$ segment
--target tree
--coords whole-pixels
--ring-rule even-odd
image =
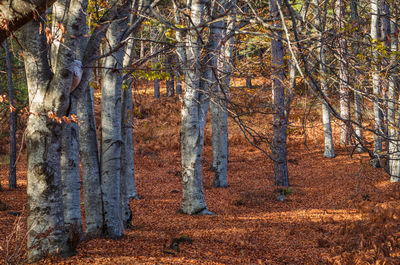
[[[186,87],[183,99],[181,134],[181,152],[182,174],[182,203],[181,212],[187,214],[211,214],[207,207],[204,197],[202,171],[202,155],[204,140],[204,131],[209,101],[209,94],[205,91],[201,91],[200,86],[201,55],[202,41],[200,33],[200,26],[203,22],[204,8],[203,0],[193,0],[188,8],[191,14],[187,21],[187,25],[191,28],[186,35],[185,58],[180,58],[183,66]],[[181,43],[177,45],[185,45]]]
[[[382,117],[382,113],[380,105],[381,87],[380,79],[379,74],[379,53],[376,46],[380,43],[378,42],[379,36],[379,0],[371,0],[371,39],[373,47],[373,63],[372,82],[374,98],[373,105],[374,113],[375,129],[376,133],[374,136],[374,155],[378,158],[380,157],[382,150],[382,138],[383,132]],[[375,159],[376,163],[375,166],[379,168],[379,159]]]
[[[122,237],[124,229],[122,218],[121,187],[121,151],[122,146],[121,121],[122,69],[124,53],[124,49],[120,49],[111,55],[105,58],[104,65],[102,92],[102,100],[101,123],[102,127],[101,136],[101,176],[103,197],[104,215],[104,223],[106,231],[106,235],[112,238],[118,238]],[[106,53],[109,52],[119,44],[127,27],[130,3],[129,1],[118,3],[117,13],[121,19],[112,21],[110,26],[106,34]]]
[[[215,77],[216,81],[213,87],[213,96],[210,105],[212,132],[213,162],[213,169],[215,173],[213,184],[216,187],[228,187],[228,181],[227,173],[228,163],[228,144],[227,107],[229,99],[228,97],[231,73],[231,68],[234,38],[233,33],[236,27],[236,1],[231,1],[229,2],[225,2],[222,8],[217,7],[218,12],[215,17],[221,16],[222,13],[229,11],[226,21],[215,26],[216,27],[220,26],[222,29],[214,34],[221,34],[220,38],[215,40],[216,44],[214,55],[217,59],[216,65],[211,68],[212,73]],[[224,42],[224,44],[220,46],[219,42]]]
[[[338,46],[339,69],[339,85],[340,107],[340,114],[343,120],[341,122],[341,130],[340,143],[345,145],[349,145],[351,140],[351,131],[348,120],[350,119],[350,103],[349,84],[348,69],[346,60],[347,46],[347,40],[342,34],[338,36],[339,40],[338,39],[339,48]],[[337,28],[339,32],[342,32],[345,24],[344,4],[342,0],[335,1],[335,9]]]
[[[275,185],[287,187],[289,183],[287,163],[286,136],[286,131],[287,127],[285,113],[285,103],[284,80],[283,44],[282,41],[282,31],[277,31],[275,36],[271,41],[271,45],[272,87],[273,120],[273,136],[271,146],[272,156],[274,163],[274,167]],[[281,26],[279,10],[281,5],[281,0],[270,0],[270,10],[271,16],[274,20],[274,26]]]
[[[32,262],[39,260],[46,255],[59,253],[63,255],[71,255],[73,250],[68,240],[64,225],[61,178],[60,156],[62,125],[57,120],[66,115],[68,110],[70,89],[72,84],[73,74],[70,68],[75,58],[74,52],[78,44],[78,39],[69,37],[65,38],[65,46],[60,47],[57,59],[57,69],[53,75],[47,59],[47,45],[44,33],[38,35],[41,21],[37,20],[29,23],[23,28],[21,42],[24,48],[25,68],[27,79],[29,94],[30,110],[32,114],[29,117],[26,135],[26,139],[28,151],[28,184],[27,188],[28,204],[28,261]],[[82,2],[78,0],[72,0],[68,14],[66,29],[72,35],[77,36],[81,35],[79,24],[81,24],[80,17]]]
[[[327,73],[326,64],[327,64],[326,59],[324,40],[324,35],[326,20],[325,16],[322,16],[321,8],[318,0],[314,0],[314,4],[316,8],[316,26],[318,31],[319,37],[319,44],[318,59],[320,63],[319,65],[320,83],[322,91],[326,94],[328,93]],[[324,151],[324,157],[331,158],[335,157],[333,141],[332,135],[331,120],[329,108],[325,102],[322,102],[322,116],[324,132],[324,140],[325,144]],[[325,2],[324,7],[326,13],[327,2]]]
[[[7,37],[27,23],[38,16],[37,14],[41,14],[57,0],[30,0],[29,2],[22,0],[7,0],[1,2],[0,9],[0,17],[1,21],[0,28],[0,43],[6,40]]]
[[[7,78],[9,95],[10,109],[10,147],[9,180],[9,188],[14,190],[17,186],[16,181],[16,115],[14,105],[13,107],[14,101],[14,89],[12,79],[12,69],[9,48],[8,41],[5,39],[4,44],[6,58],[7,70]],[[1,190],[1,185],[0,188]]]

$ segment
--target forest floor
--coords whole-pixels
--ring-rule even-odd
[[[349,155],[352,148],[336,145],[336,157],[332,159],[323,158],[322,130],[319,121],[318,110],[310,116],[315,125],[305,131],[299,127],[290,131],[288,142],[288,152],[290,187],[284,203],[275,200],[273,181],[273,163],[257,149],[248,143],[235,123],[230,119],[229,152],[229,188],[212,187],[213,173],[210,169],[212,164],[211,129],[209,125],[206,130],[203,171],[205,197],[209,209],[217,215],[210,216],[190,216],[177,213],[181,200],[180,156],[179,147],[180,109],[181,104],[178,98],[153,99],[149,92],[135,93],[135,173],[137,189],[141,199],[132,201],[131,206],[133,214],[132,227],[128,229],[121,240],[95,239],[82,242],[78,247],[76,255],[68,258],[46,259],[42,264],[269,264],[400,264],[400,203],[400,185],[391,183],[384,170],[372,168],[366,153]],[[0,212],[0,264],[16,250],[14,258],[23,257],[25,252],[26,216],[26,154],[22,154],[18,163],[18,188],[12,191],[7,188],[8,169],[7,154],[3,153],[0,158],[0,178],[3,189],[0,193],[0,200],[7,205]],[[270,127],[270,117],[255,116],[252,122],[262,127]],[[169,247],[173,239],[192,239],[181,243],[178,250]],[[301,115],[294,110],[295,123],[301,124]],[[339,137],[338,126],[334,125],[334,139]]]

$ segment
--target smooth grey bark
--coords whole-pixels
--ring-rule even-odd
[[[388,0],[381,0],[380,7],[381,16],[380,14],[381,37],[381,41],[384,43],[387,53],[390,54],[391,48],[391,38],[389,38],[390,34],[390,6]],[[388,101],[389,80],[387,80],[391,78],[381,78],[381,84],[383,88],[383,94],[382,111],[383,127],[382,129],[384,134],[385,146],[385,153],[389,153],[389,145],[390,145],[388,136],[389,132],[388,121],[388,111],[389,105],[388,107],[389,99]],[[382,68],[385,69],[388,65],[389,60],[382,60]],[[389,171],[389,163],[385,163],[385,170]]]
[[[272,88],[273,114],[273,136],[271,145],[272,157],[274,161],[274,169],[275,185],[284,187],[289,186],[288,170],[287,165],[286,134],[287,125],[285,115],[284,73],[283,50],[283,44],[281,40],[282,36],[282,31],[276,33],[278,38],[273,38],[271,41],[271,48]],[[270,12],[271,16],[274,20],[274,26],[280,26],[280,16],[278,10],[278,5],[282,5],[280,0],[270,0]]]
[[[317,8],[316,13],[316,27],[318,31],[319,37],[318,53],[319,57],[319,68],[320,84],[322,92],[327,96],[328,90],[327,78],[326,59],[325,47],[324,40],[324,34],[326,22],[325,16],[322,16],[320,4],[318,0],[314,0],[314,4]],[[322,116],[324,135],[324,157],[331,158],[335,157],[333,139],[332,134],[331,121],[331,117],[329,107],[324,100],[322,103]],[[326,13],[326,1],[324,5]]]
[[[186,67],[186,58],[184,46],[184,33],[181,31],[176,31],[175,35],[176,37],[176,43],[175,50],[177,61],[176,59],[177,69],[176,94],[182,94],[182,75],[183,71]],[[182,25],[183,21],[176,1],[173,1],[174,12],[175,16],[175,21],[178,25]]]
[[[69,233],[69,237],[77,240],[83,236],[82,218],[81,211],[81,201],[80,190],[81,186],[79,170],[79,161],[78,124],[74,122],[69,123],[64,123],[62,128],[61,164],[61,174],[62,178],[64,219],[65,225]],[[76,103],[70,103],[74,105],[70,114],[76,115],[77,112],[76,107]]]
[[[91,52],[95,54],[99,47],[100,40],[103,35],[95,30],[94,34],[99,37],[96,41],[85,38],[79,42],[82,44],[78,47],[79,59],[83,62],[89,63],[87,67],[83,68],[83,74],[80,85],[71,96],[77,105],[77,116],[79,123],[78,133],[80,162],[82,175],[83,198],[85,213],[85,221],[86,227],[85,234],[85,238],[93,238],[103,235],[103,208],[101,187],[100,174],[99,149],[96,129],[96,125],[94,105],[93,89],[88,83],[88,77],[92,77],[93,73],[93,65],[88,62],[89,52],[84,50],[88,48]],[[87,35],[89,30],[86,25],[84,31]]]
[[[83,195],[85,210],[85,217],[86,229],[85,233],[86,237],[96,237],[102,235],[103,223],[103,212],[102,197],[100,175],[100,167],[98,142],[96,130],[96,126],[94,106],[93,89],[91,86],[87,85],[87,87],[81,96],[77,100],[77,116],[80,124],[79,127],[79,151],[81,166],[83,185]]]
[[[10,153],[9,158],[10,156],[9,167],[9,189],[13,189],[17,188],[16,177],[16,115],[15,111],[10,111],[10,115],[9,119],[10,125]],[[5,53],[7,70],[7,76],[9,103],[12,107],[14,104],[14,89],[12,79],[12,68],[9,47],[7,39],[4,42]],[[1,185],[0,188],[1,190]]]
[[[202,45],[198,30],[203,21],[203,13],[204,5],[202,0],[193,0],[189,8],[191,11],[190,21],[189,25],[194,29],[189,30],[186,37],[186,62],[183,64],[190,67],[184,67],[185,82],[186,86],[183,101],[182,114],[181,137],[182,188],[182,203],[181,212],[187,214],[211,214],[206,205],[203,188],[202,167],[202,154],[204,142],[204,132],[209,101],[209,94],[205,91],[200,90],[201,49]]]
[[[2,18],[2,22],[5,26],[0,27],[0,44],[9,36],[15,31],[30,21],[39,14],[43,12],[55,2],[55,0],[32,0],[28,1],[24,0],[3,0],[0,5],[0,17]]]
[[[374,160],[378,162],[373,166],[379,167],[379,157],[381,156],[382,148],[382,137],[383,133],[382,118],[382,112],[380,107],[381,99],[380,101],[381,92],[380,73],[378,63],[379,57],[379,53],[375,46],[372,50],[373,62],[372,82],[374,99],[373,102],[375,128],[374,141],[374,154],[378,159]],[[373,45],[374,46],[378,44],[379,38],[379,0],[371,0],[371,31],[370,33]]]
[[[79,141],[78,124],[74,122],[65,122],[62,127],[61,160],[61,173],[63,189],[63,195],[64,217],[65,226],[69,234],[69,240],[77,245],[83,235],[80,188],[81,188],[79,165]],[[69,16],[73,15],[74,19],[73,23],[77,25],[81,25],[86,23],[86,15],[88,0],[82,0],[78,2],[74,1],[71,2],[62,0],[59,7],[63,4],[68,5],[63,9],[67,11]],[[70,95],[68,108],[66,113],[67,119],[77,115],[77,108],[76,99]],[[73,84],[80,81],[81,67],[80,61],[74,61],[70,68],[73,73],[76,80]],[[58,54],[59,47],[55,47],[55,51],[52,51],[52,57],[54,54],[54,63],[53,69],[57,69],[57,60],[55,59]],[[86,33],[83,27],[79,27],[79,31],[75,30],[75,36],[80,36]],[[55,22],[68,23],[63,17],[59,17]],[[76,88],[71,86],[70,92]],[[77,45],[76,49],[81,45]],[[78,44],[80,44],[78,39]]]
[[[362,116],[361,103],[363,99],[361,89],[360,74],[359,70],[355,69],[355,76],[354,80],[359,83],[358,88],[355,89],[354,94],[354,104],[355,116],[355,120],[357,124],[362,124]],[[351,5],[351,16],[352,20],[356,22],[357,30],[355,36],[356,41],[359,41],[360,37],[359,34],[360,26],[360,22],[358,14],[358,1],[352,0]],[[361,143],[363,136],[362,128],[356,124],[355,129],[355,138],[357,146],[355,152],[363,152],[363,148]],[[355,53],[359,55],[359,47],[358,44],[355,48]]]
[[[154,97],[156,98],[160,98],[160,80],[157,78],[155,78],[154,81],[154,88],[153,86],[154,92]],[[150,60],[154,71],[156,71],[159,69],[159,65],[157,62],[157,60],[158,56],[157,56]],[[157,28],[155,27],[151,29],[150,30],[150,37],[152,40],[156,40],[157,38]],[[150,53],[151,55],[155,54],[158,50],[157,44],[155,43],[151,43],[150,46]],[[141,50],[141,58],[143,58],[144,54],[142,56],[142,48]],[[142,41],[142,43],[141,46],[143,43]]]
[[[173,97],[175,94],[175,81],[174,79],[175,77],[172,64],[173,64],[173,54],[167,54],[165,63],[166,73],[168,74],[168,78],[166,81],[166,96],[169,97]]]
[[[175,85],[176,94],[178,95],[182,94],[182,72],[180,62],[178,57],[175,53],[175,61],[174,59],[175,65],[175,74],[176,78]]]
[[[227,103],[229,99],[229,89],[231,74],[231,63],[233,51],[234,37],[230,37],[222,46],[218,45],[223,36],[231,35],[235,29],[236,11],[236,0],[229,3],[232,6],[222,31],[220,39],[216,39],[217,49],[221,49],[213,56],[216,56],[218,60],[217,65],[217,74],[219,79],[214,88],[213,95],[213,99],[210,104],[211,121],[212,131],[213,163],[213,169],[215,173],[213,184],[216,187],[227,187],[228,185],[227,169],[228,165],[228,126]],[[225,9],[230,8],[226,3],[225,5]]]
[[[133,113],[132,90],[132,79],[129,79],[124,82],[125,85],[122,90],[122,100],[121,104],[122,108],[121,113],[121,129],[122,139],[121,162],[121,190],[122,212],[122,216],[124,227],[129,226],[132,218],[132,213],[130,207],[130,199],[139,199],[139,196],[136,190],[134,168],[133,130]],[[131,65],[135,54],[135,43],[133,38],[128,40],[125,50],[125,55],[123,59],[123,66],[128,67]],[[130,16],[130,25],[138,18],[132,14]],[[138,11],[135,1],[132,4],[132,9]],[[132,32],[130,37],[135,37],[137,33],[136,31]]]
[[[53,38],[51,46],[51,54],[50,59],[52,67],[52,70],[55,71],[56,67],[57,60],[56,59],[61,41],[63,33],[61,29],[61,25],[62,27],[64,23],[65,24],[69,7],[70,1],[71,0],[58,0],[53,4],[52,9],[52,38]]]
[[[398,92],[398,77],[396,76],[396,72],[398,69],[398,64],[395,53],[398,51],[398,40],[395,36],[398,29],[397,20],[393,19],[390,23],[391,54],[392,72],[389,73],[388,84],[388,132],[389,146],[388,150],[389,156],[389,166],[390,182],[400,182],[400,151],[399,134],[398,129],[399,124],[396,120],[396,104],[397,104],[396,100]]]
[[[28,255],[28,262],[35,262],[48,255],[72,255],[73,247],[68,239],[64,224],[60,156],[62,128],[61,124],[49,116],[53,114],[59,118],[66,115],[69,103],[69,95],[72,84],[73,74],[70,68],[75,58],[74,52],[78,44],[77,39],[66,37],[64,46],[60,48],[57,58],[57,70],[53,76],[48,60],[46,37],[42,34],[38,34],[40,26],[40,20],[30,22],[23,28],[21,42],[24,48],[25,68],[27,79],[31,114],[28,120],[26,139],[28,150],[28,183],[27,187],[28,207],[27,225],[28,229],[27,239]],[[79,35],[79,15],[82,4],[79,0],[72,0],[66,28],[70,35]]]
[[[124,230],[122,215],[121,186],[121,156],[122,146],[121,121],[122,72],[122,68],[124,52],[124,49],[120,49],[111,56],[106,57],[104,64],[105,69],[103,73],[102,100],[101,123],[102,123],[101,140],[101,177],[103,196],[105,233],[112,238],[118,238],[122,237]],[[106,52],[119,44],[123,35],[124,31],[127,27],[129,13],[128,11],[130,6],[129,1],[123,3],[119,3],[118,13],[120,19],[112,21],[106,34],[107,44]]]
[[[348,122],[350,118],[350,96],[348,87],[349,79],[347,69],[348,69],[346,60],[347,46],[347,42],[346,37],[340,36],[338,41],[339,75],[339,85],[340,107],[340,114],[343,120],[341,124],[340,143],[344,145],[349,145],[351,142],[351,130],[350,126]],[[335,6],[336,21],[339,32],[343,28],[345,24],[344,9],[344,4],[343,0],[339,0],[335,2]]]

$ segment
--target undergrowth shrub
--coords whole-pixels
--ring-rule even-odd
[[[361,205],[362,219],[358,221],[343,224],[333,238],[331,250],[334,255],[328,260],[333,264],[358,264],[362,265],[371,264],[400,264],[400,202],[398,200],[381,203],[363,202]]]

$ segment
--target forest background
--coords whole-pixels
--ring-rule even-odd
[[[60,0],[55,2],[32,1],[29,6],[13,0],[0,5],[2,20],[0,38],[5,41],[0,60],[2,71],[0,96],[1,118],[1,201],[2,259],[9,264],[40,261],[46,263],[136,263],[284,264],[291,263],[398,264],[399,252],[398,220],[400,191],[397,184],[400,173],[398,83],[398,4],[394,1],[317,1],[110,1]]]

